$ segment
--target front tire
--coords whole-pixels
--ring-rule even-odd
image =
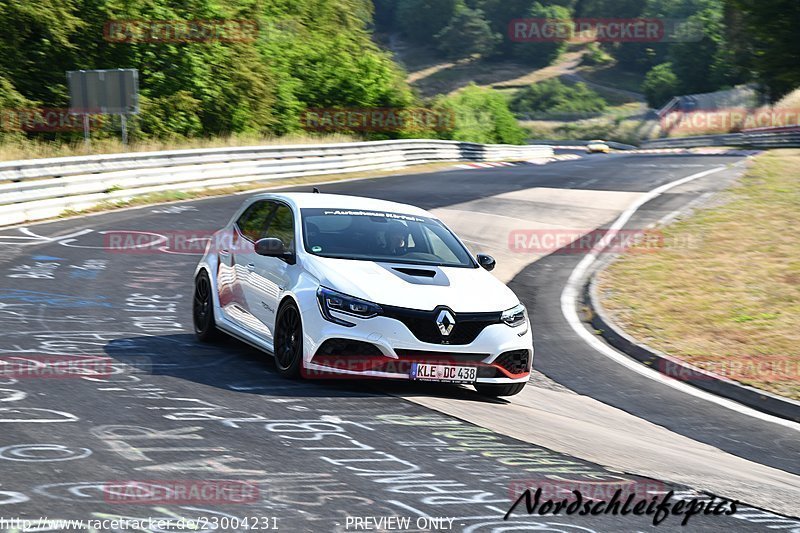
[[[495,397],[508,396],[512,396],[521,392],[527,383],[523,381],[522,383],[500,384],[484,384],[476,383],[475,387],[478,393],[487,396]]]
[[[297,379],[300,375],[303,359],[303,335],[300,311],[294,302],[290,300],[280,307],[276,320],[274,349],[277,371],[283,378]]]
[[[213,309],[212,286],[207,273],[204,269],[196,278],[195,285],[193,303],[193,320],[195,333],[198,339],[202,342],[211,342],[221,338],[222,334],[216,327]]]

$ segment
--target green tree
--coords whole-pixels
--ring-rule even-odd
[[[511,57],[514,44],[509,33],[509,25],[512,20],[524,18],[531,16],[530,11],[533,4],[533,0],[473,0],[467,3],[473,8],[482,10],[485,14],[493,32],[502,36],[503,40],[495,50],[497,57]]]
[[[16,94],[43,107],[62,107],[68,104],[65,70],[133,67],[139,70],[141,114],[132,125],[134,135],[161,137],[246,133],[283,134],[300,128],[298,117],[305,106],[406,106],[414,99],[397,64],[371,40],[372,6],[371,0],[232,0],[222,3],[212,0],[39,0],[10,0],[0,3],[0,50],[0,80],[0,93]],[[244,42],[145,42],[116,42],[103,35],[109,21],[132,20],[189,20],[195,19],[253,20],[259,25],[258,31]]]
[[[701,35],[699,39],[675,43],[670,46],[668,57],[673,66],[673,70],[679,81],[679,90],[684,93],[690,93],[712,92],[724,86],[738,81],[734,75],[734,71],[725,54],[727,47],[724,36],[723,16],[721,5],[711,8],[707,8],[693,15],[688,19],[688,23],[699,30]]]
[[[432,43],[438,33],[444,29],[451,20],[459,3],[457,0],[396,0],[395,15],[398,28],[411,40],[420,43]]]
[[[548,65],[554,61],[562,52],[566,50],[567,44],[567,40],[553,40],[544,42],[516,43],[512,44],[512,53],[515,58],[533,66],[541,67]],[[546,19],[554,21],[569,21],[571,18],[571,13],[569,9],[565,7],[557,5],[545,5],[537,2],[530,8],[529,17],[537,19]]]
[[[471,56],[475,54],[486,55],[492,52],[502,39],[501,35],[494,33],[481,10],[464,7],[459,7],[447,26],[435,36],[440,51],[450,58],[462,58]]]
[[[753,71],[770,101],[776,101],[800,85],[800,46],[798,46],[797,30],[800,25],[800,3],[796,0],[725,0],[728,7],[734,12],[733,17],[738,18],[746,32],[738,32],[738,36],[745,38],[746,50],[739,49],[740,55],[736,59],[740,66]]]

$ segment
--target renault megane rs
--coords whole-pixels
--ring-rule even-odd
[[[309,193],[260,194],[247,200],[224,228],[213,235],[195,272],[193,315],[196,336],[207,342],[223,332],[274,355],[278,372],[285,377],[319,377],[382,378],[471,384],[484,395],[507,396],[520,392],[529,379],[534,351],[527,311],[512,291],[488,272],[496,266],[493,258],[479,253],[474,258],[459,238],[431,213],[409,205],[359,197]]]

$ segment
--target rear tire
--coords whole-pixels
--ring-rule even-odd
[[[212,342],[220,339],[223,335],[216,327],[213,309],[212,286],[207,273],[204,269],[196,278],[195,285],[193,303],[193,320],[195,333],[198,339],[202,342]]]
[[[303,336],[301,316],[299,309],[293,301],[289,300],[283,305],[279,309],[276,319],[274,350],[276,365],[279,374],[283,377],[296,380],[300,375],[303,361]]]
[[[501,384],[475,384],[476,391],[483,395],[492,397],[511,396],[515,395],[522,391],[526,384],[526,382],[521,383]]]

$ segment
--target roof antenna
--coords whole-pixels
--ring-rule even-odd
[[[313,187],[313,193],[319,194],[320,192],[319,188],[317,187]]]

